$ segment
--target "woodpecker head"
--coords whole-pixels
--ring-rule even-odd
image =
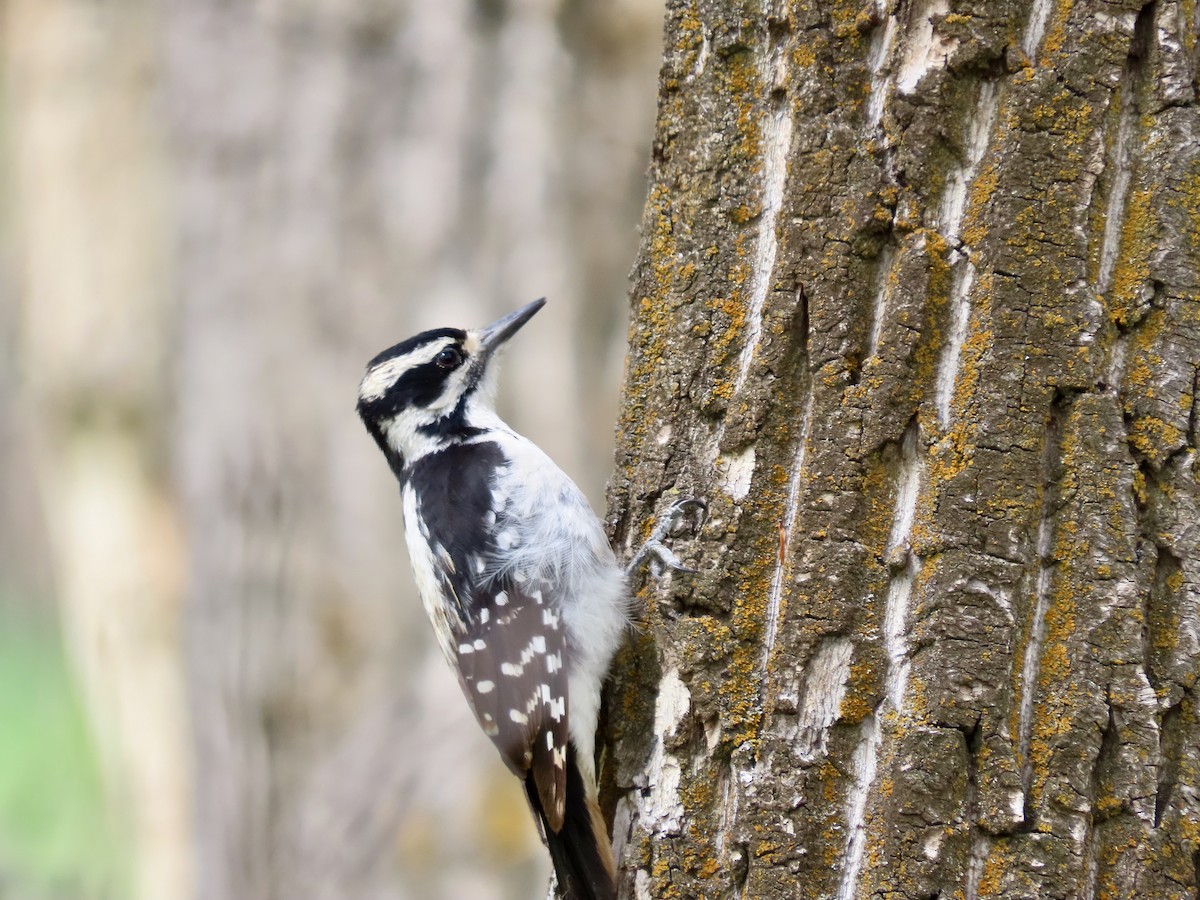
[[[423,332],[380,353],[369,364],[360,385],[357,406],[359,415],[399,476],[404,463],[446,445],[447,441],[477,433],[483,417],[494,419],[493,410],[497,351],[546,303],[541,298],[483,328],[470,331],[444,328]]]

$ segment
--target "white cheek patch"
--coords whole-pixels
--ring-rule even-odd
[[[365,401],[372,401],[381,398],[403,373],[411,368],[431,362],[440,351],[456,342],[451,338],[445,338],[417,348],[406,354],[384,361],[367,372],[360,384],[359,397]]]
[[[441,395],[425,408],[436,417],[450,413],[458,403],[464,390],[472,368],[470,363],[465,363],[446,378]]]

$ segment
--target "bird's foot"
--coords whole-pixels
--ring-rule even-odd
[[[676,502],[660,515],[650,536],[633,557],[626,569],[626,575],[632,577],[641,565],[648,564],[652,577],[658,578],[668,569],[693,574],[696,570],[683,564],[665,542],[686,528],[694,535],[698,535],[707,519],[707,502],[698,498],[687,498]]]

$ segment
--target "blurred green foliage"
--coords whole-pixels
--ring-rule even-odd
[[[107,805],[100,766],[74,679],[55,622],[49,618],[15,613],[0,602],[0,897],[10,900],[115,900],[129,895],[127,855],[119,837],[120,829]]]

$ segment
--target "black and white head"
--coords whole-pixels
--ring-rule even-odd
[[[384,351],[371,360],[360,384],[357,408],[361,418],[399,476],[405,464],[463,438],[470,437],[499,423],[494,412],[496,353],[545,303],[541,298],[483,328],[467,331],[450,327],[423,332]]]

